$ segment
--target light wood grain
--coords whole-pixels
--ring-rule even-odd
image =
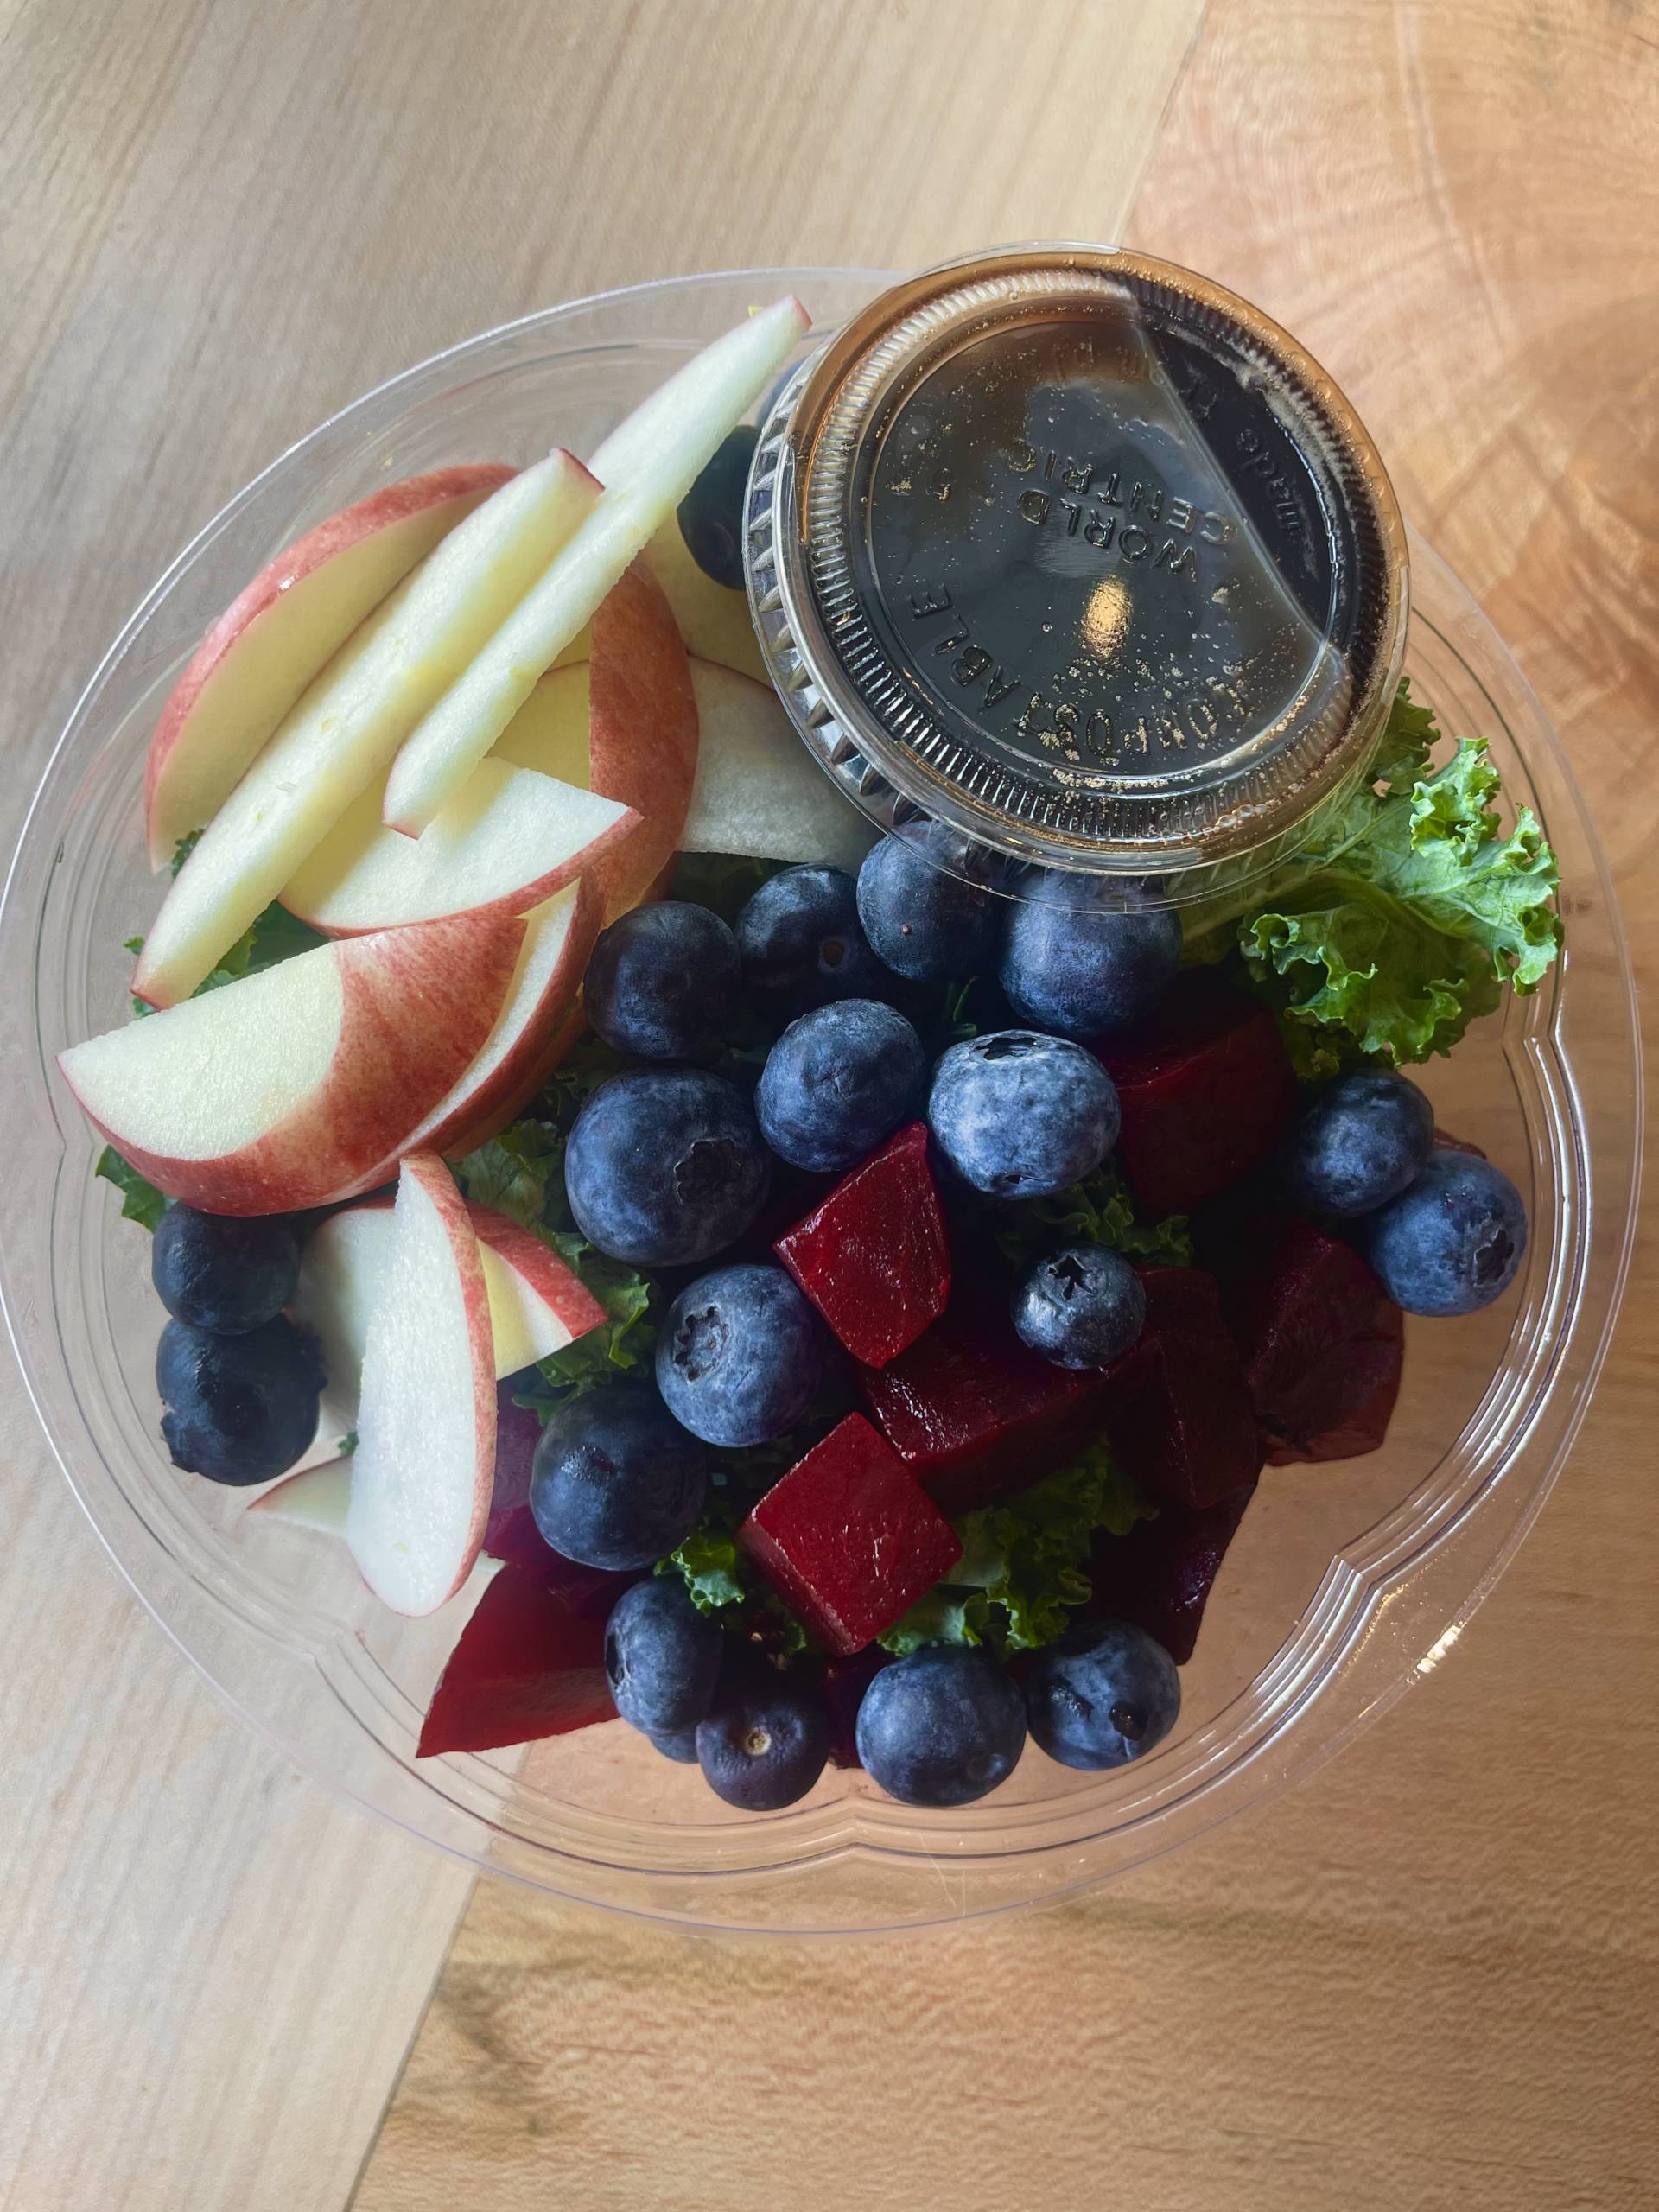
[[[359,2196],[356,2212],[413,2212],[473,2196],[509,2212],[556,2198],[599,2212],[935,2208],[972,2198],[1058,2212],[1101,2202],[1151,2212],[1548,2212],[1659,2202],[1659,2143],[1651,2092],[1659,2047],[1659,1858],[1654,1846],[1659,1653],[1653,1558],[1659,1262],[1649,1235],[1610,1373],[1562,1484],[1505,1580],[1440,1668],[1361,1744],[1275,1805],[1095,1900],[1008,1926],[846,1950],[746,1949],[594,1922],[490,1885],[475,1897]],[[1139,242],[1215,272],[1285,318],[1340,377],[1379,435],[1411,513],[1484,598],[1562,728],[1618,872],[1657,1039],[1655,730],[1659,725],[1659,9],[1599,0],[1468,0],[1447,8],[1375,0],[1217,0],[1132,226]],[[1067,84],[1100,82],[1103,10],[1072,59]],[[1042,228],[1076,228],[1076,206],[1058,188]]]
[[[1196,0],[1117,10],[1110,52],[1122,113],[1110,132],[1050,125],[1045,102],[1090,16],[1090,0],[1045,0],[1018,35],[992,2],[840,7],[639,0],[2,0],[0,29],[0,693],[5,846],[54,734],[109,637],[174,553],[255,469],[358,391],[470,332],[585,290],[717,264],[936,257],[999,229],[1042,230],[1052,184],[1068,178],[1081,231],[1110,228],[1129,200]],[[466,1894],[461,1873],[328,1802],[225,1713],[120,1587],[52,1470],[9,1363],[0,1381],[0,1640],[7,1689],[0,1726],[0,2198],[20,2212],[308,2212],[343,2203]]]
[[[1567,1480],[1500,1590],[1435,1675],[1357,1748],[1278,1805],[1096,1901],[995,1929],[845,1951],[734,1948],[553,1910],[498,1885],[478,1892],[357,2200],[360,2212],[467,2206],[910,2211],[974,2198],[1050,2207],[1614,2209],[1656,2201],[1655,1634],[1650,1492],[1659,1273],[1649,1241],[1617,1357]],[[1192,10],[1127,0],[0,0],[0,720],[14,804],[101,644],[176,547],[271,453],[374,379],[473,330],[564,296],[676,270],[783,260],[915,264],[996,238],[1109,232]],[[1136,218],[1143,243],[1231,280],[1292,323],[1343,379],[1385,445],[1409,508],[1483,596],[1566,731],[1616,861],[1650,982],[1656,657],[1659,16],[1650,0],[1217,0]],[[26,2211],[338,2206],[461,1893],[454,1872],[327,1804],[229,1721],[122,1592],[46,1465],[15,1388],[3,1400],[0,1641],[7,1667],[0,2196]]]

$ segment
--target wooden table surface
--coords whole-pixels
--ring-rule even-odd
[[[1453,1656],[1354,1748],[1287,1797],[1096,1899],[996,1927],[842,1949],[724,1945],[560,1910],[461,1872],[326,1799],[226,1714],[120,1586],[53,1472],[15,1376],[0,1376],[0,2202],[26,2212],[400,2212],[569,2204],[588,2212],[927,2212],[963,2201],[1261,2212],[1308,2207],[1554,2212],[1658,2203],[1659,1892],[1654,1454],[1659,1271],[1644,1241],[1609,1374],[1556,1497]],[[999,238],[1109,235],[1129,199],[1198,10],[1186,0],[0,0],[0,705],[7,830],[100,646],[176,547],[270,454],[359,389],[472,330],[579,291],[702,266],[793,261],[914,264]],[[1616,869],[1650,1007],[1659,1004],[1659,0],[1214,0],[1135,205],[1133,239],[1229,281],[1290,324],[1338,375],[1380,439],[1407,508],[1483,600],[1561,728]]]

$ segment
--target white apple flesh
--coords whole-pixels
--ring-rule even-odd
[[[400,743],[519,601],[594,504],[598,488],[579,462],[557,454],[507,481],[442,540],[357,631],[291,710],[207,829],[182,868],[147,936],[133,981],[136,995],[162,1007],[187,999],[364,790],[385,773]]]
[[[655,534],[643,556],[665,594],[689,652],[696,659],[722,664],[769,686],[770,679],[753,622],[746,591],[716,582],[697,563],[686,543],[677,515],[670,518]]]
[[[699,752],[696,782],[680,843],[688,851],[747,855],[798,863],[827,863],[854,874],[878,834],[811,759],[772,687],[709,661],[693,659],[690,669],[699,715]]]
[[[582,978],[599,927],[601,908],[586,879],[524,918],[523,947],[496,1020],[485,1040],[454,1084],[401,1141],[336,1195],[347,1198],[374,1190],[394,1176],[401,1151],[423,1148],[459,1157],[477,1147],[516,1116],[547,1078],[572,1036]]]
[[[351,1495],[351,1463],[348,1458],[332,1458],[325,1464],[305,1466],[283,1477],[251,1502],[249,1511],[270,1521],[277,1521],[334,1537],[345,1537]]]
[[[537,681],[590,619],[652,537],[672,515],[725,436],[765,391],[809,325],[804,308],[791,297],[758,314],[706,348],[642,404],[601,447],[591,466],[605,488],[587,520],[535,587],[404,742],[388,779],[384,816],[390,826],[415,836],[421,833],[499,739]]]
[[[281,901],[289,911],[324,934],[342,935],[402,925],[465,912],[525,912],[614,854],[639,824],[639,816],[622,803],[497,760],[484,760],[419,840],[410,840],[385,828],[380,817],[380,792],[372,785],[357,798],[284,887]]]
[[[59,1065],[82,1109],[131,1165],[164,1192],[204,1210],[235,1215],[287,1211],[329,1203],[363,1186],[358,1179],[409,1148],[413,1132],[466,1081],[509,997],[527,928],[522,918],[470,915],[333,942],[64,1052]]]
[[[439,540],[515,472],[503,465],[480,464],[435,471],[379,490],[315,527],[270,563],[214,622],[187,665],[158,720],[147,754],[143,806],[151,866],[158,870],[171,861],[179,840],[209,823],[283,718],[354,631]]]
[[[639,880],[626,886],[640,895],[673,850],[742,854],[800,863],[826,862],[855,873],[877,834],[809,757],[773,690],[725,666],[694,658],[688,664],[696,719],[696,772],[687,811],[664,849],[659,813],[617,862]],[[663,736],[664,722],[642,719],[633,741],[623,743],[627,726],[613,712],[596,719],[592,713],[593,670],[569,664],[549,671],[502,736],[493,754],[575,785],[594,777],[594,742],[600,743],[612,788],[623,780],[616,752],[640,779],[624,785],[645,797],[650,789],[648,739]]]
[[[493,1209],[469,1204],[468,1213],[479,1242],[490,1303],[499,1379],[523,1370],[605,1323],[606,1310],[563,1259],[531,1231]]]
[[[551,671],[535,688],[489,756],[627,803],[644,817],[640,830],[590,874],[607,923],[645,898],[680,847],[682,829],[694,786],[699,749],[698,715],[689,660],[664,595],[640,564],[633,566],[607,596],[592,622],[593,660]]]
[[[387,1265],[374,1305],[364,1359],[357,1447],[353,1458],[346,1540],[374,1594],[400,1614],[420,1617],[434,1611],[461,1588],[481,1548],[493,1491],[496,1435],[495,1375],[489,1309],[477,1238],[450,1173],[435,1155],[421,1153],[403,1161]]]
[[[391,1270],[395,1210],[391,1197],[376,1197],[327,1217],[307,1240],[290,1316],[318,1338],[327,1382],[327,1400],[335,1414],[333,1435],[341,1437],[354,1426],[371,1320]],[[494,1375],[499,1381],[548,1356],[604,1322],[604,1310],[568,1266],[541,1240],[493,1209],[468,1204],[467,1217],[478,1242],[491,1320]]]

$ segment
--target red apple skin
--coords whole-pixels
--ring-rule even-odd
[[[625,846],[601,861],[593,874],[603,893],[606,921],[640,903],[673,860],[696,783],[699,727],[689,657],[663,589],[641,560],[628,569],[594,615],[589,679],[589,785],[594,792],[632,806],[644,819]]]
[[[488,1037],[511,982],[525,925],[521,918],[466,916],[336,942],[329,948],[340,968],[344,1004],[339,1037],[324,1080],[283,1120],[248,1146],[215,1158],[181,1160],[149,1151],[89,1116],[140,1173],[168,1195],[207,1211],[239,1215],[290,1211],[330,1204],[385,1181],[419,1124],[461,1081]]]
[[[497,1436],[497,1402],[493,1330],[478,1241],[466,1203],[448,1166],[436,1154],[427,1152],[410,1154],[402,1164],[402,1173],[422,1188],[440,1217],[455,1260],[467,1326],[474,1420],[474,1440],[472,1508],[465,1548],[449,1586],[437,1604],[445,1603],[461,1589],[481,1551],[493,1493]]]
[[[475,1236],[527,1283],[531,1290],[569,1331],[573,1340],[604,1323],[605,1309],[555,1251],[527,1229],[493,1209],[468,1205],[467,1211]]]
[[[517,472],[504,464],[473,464],[434,471],[384,488],[315,526],[278,556],[249,583],[211,626],[179,679],[152,735],[146,761],[143,805],[151,866],[158,871],[171,861],[178,839],[205,824],[175,817],[170,804],[173,779],[188,759],[194,716],[222,683],[236,682],[236,661],[257,625],[282,621],[296,590],[342,555],[378,537],[378,554],[352,592],[343,594],[333,620],[321,627],[321,653],[283,687],[260,686],[238,723],[237,767],[227,781],[227,791],[328,658],[425,553],[474,506]]]
[[[640,817],[631,809],[585,848],[538,878],[497,899],[456,911],[484,915],[525,916],[575,882],[613,864],[620,849],[640,825]],[[389,921],[361,927],[335,928],[301,913],[297,918],[309,922],[320,933],[340,937],[372,933],[375,927],[410,926],[408,922]]]
[[[597,872],[615,859],[619,847],[640,828],[641,816],[631,807],[596,837],[537,877],[496,898],[455,908],[452,912],[526,915],[578,880]],[[337,937],[367,934],[379,928],[409,925],[408,917],[393,914],[371,923],[339,925],[290,899],[285,890],[282,904],[320,933]]]
[[[429,1147],[457,1160],[490,1139],[516,1119],[541,1088],[585,1025],[578,999],[582,976],[603,919],[602,893],[591,878],[584,878],[578,893],[576,912],[561,957],[548,979],[518,1039],[476,1090],[455,1099],[441,1121],[422,1139]]]

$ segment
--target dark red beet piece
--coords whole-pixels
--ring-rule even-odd
[[[1331,1462],[1363,1455],[1379,1448],[1384,1440],[1398,1397],[1403,1362],[1402,1319],[1394,1324],[1400,1335],[1391,1347],[1380,1339],[1370,1342],[1357,1363],[1353,1386],[1343,1412],[1315,1432],[1300,1439],[1281,1438],[1268,1442],[1268,1464],[1281,1465],[1299,1462]]]
[[[855,1733],[858,1711],[868,1685],[880,1669],[892,1662],[892,1655],[875,1644],[862,1651],[828,1661],[823,1669],[823,1688],[831,1722],[830,1762],[841,1769],[861,1768]]]
[[[1224,1317],[1240,1349],[1264,1445],[1272,1464],[1332,1460],[1361,1454],[1380,1446],[1398,1395],[1403,1357],[1403,1319],[1364,1259],[1338,1236],[1287,1211],[1261,1208],[1236,1218],[1227,1251],[1216,1256]]]
[[[861,1382],[877,1423],[910,1470],[943,1511],[952,1516],[1023,1490],[1066,1463],[1098,1433],[1114,1374],[1055,1368],[1020,1342],[1008,1317],[1007,1282],[995,1271],[977,1269],[962,1281],[946,1313],[916,1343],[883,1370],[862,1369]]]
[[[906,1350],[945,1309],[951,1282],[950,1256],[936,1185],[928,1161],[926,1125],[918,1122],[906,1128],[839,1182],[827,1198],[776,1243],[776,1254],[849,1352],[869,1367],[881,1368]]]
[[[1205,1334],[1225,1329],[1217,1282],[1213,1274],[1200,1267],[1147,1267],[1138,1269],[1147,1296],[1147,1327],[1155,1331]]]
[[[510,1746],[576,1730],[615,1717],[604,1667],[605,1611],[588,1612],[524,1569],[506,1565],[490,1582],[444,1666],[423,1727],[416,1756]]]
[[[535,1567],[549,1556],[548,1548],[537,1532],[528,1503],[532,1458],[542,1430],[537,1414],[513,1403],[513,1377],[497,1383],[497,1445],[493,1489],[483,1548],[492,1558]]]
[[[860,1650],[895,1622],[962,1557],[955,1532],[895,1452],[861,1414],[849,1414],[761,1498],[739,1529],[737,1540],[823,1643],[843,1656]]]
[[[1274,1152],[1294,1114],[1299,1090],[1272,1010],[1212,968],[1184,970],[1148,1020],[1091,1046],[1117,1086],[1122,1117],[1117,1156],[1141,1212],[1151,1218],[1186,1212],[1262,1167]]]
[[[1107,1433],[1124,1471],[1151,1493],[1196,1510],[1206,1508],[1255,1480],[1263,1459],[1241,1357],[1222,1319],[1215,1281],[1199,1269],[1149,1268],[1140,1271],[1148,1295],[1147,1325],[1139,1343],[1108,1373]]]
[[[1091,1563],[1092,1594],[1086,1611],[1090,1618],[1123,1619],[1138,1625],[1162,1644],[1177,1664],[1185,1664],[1192,1655],[1206,1602],[1223,1560],[1256,1487],[1254,1481],[1232,1495],[1198,1511],[1166,1499],[1154,1519],[1138,1522],[1126,1536],[1103,1535],[1096,1540]]]

